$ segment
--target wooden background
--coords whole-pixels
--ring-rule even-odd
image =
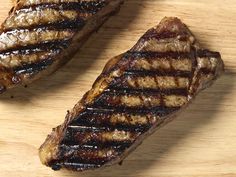
[[[52,76],[41,80],[31,85],[27,88],[18,88],[0,96],[0,177],[7,177],[134,177],[236,177],[236,171],[236,42],[236,5],[235,0],[148,0],[127,0],[120,13],[113,17],[95,34],[91,38],[73,60]],[[66,110],[71,109],[74,105],[90,87],[108,59],[129,49],[145,31],[159,22],[165,16],[179,16],[191,29],[204,46],[221,52],[226,65],[226,73],[214,86],[200,94],[194,102],[179,118],[150,137],[133,153],[125,160],[122,166],[117,166],[93,172],[75,173],[64,171],[55,172],[41,164],[38,157],[38,148],[44,140],[47,134],[51,132],[51,128],[63,122]],[[0,20],[3,21],[11,7],[11,0],[0,0]]]

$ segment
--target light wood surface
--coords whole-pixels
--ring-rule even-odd
[[[158,0],[127,0],[119,14],[113,17],[94,35],[90,39],[74,59],[52,76],[43,79],[31,85],[27,88],[18,88],[0,96],[0,177],[7,177],[132,177],[236,177],[236,171],[236,42],[236,5],[235,0]],[[212,50],[220,51],[225,62],[227,72],[211,88],[201,93],[189,108],[177,119],[151,136],[134,152],[125,160],[122,166],[118,166],[92,172],[76,173],[65,171],[55,172],[41,164],[38,157],[38,148],[52,128],[63,122],[66,110],[71,109],[74,105],[90,87],[108,59],[129,49],[145,31],[159,22],[165,16],[176,16],[182,19],[190,28],[204,46]],[[11,6],[11,0],[0,0],[0,21],[4,20]]]

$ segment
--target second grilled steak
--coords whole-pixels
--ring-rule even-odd
[[[97,79],[92,88],[82,99],[67,116],[65,123],[54,129],[52,133],[41,147],[39,152],[42,163],[55,169],[66,168],[79,171],[97,168],[114,164],[121,161],[144,140],[144,138],[173,119],[180,110],[184,109],[198,93],[209,85],[220,75],[223,70],[223,63],[219,53],[200,48],[195,38],[184,24],[178,18],[164,18],[158,26],[149,30],[138,42],[131,50],[109,61],[101,75]]]
[[[46,0],[18,0],[16,6],[11,11],[8,17],[0,29],[0,93],[19,84],[26,84],[51,73],[67,62],[93,32],[98,29],[106,19],[118,10],[123,0]]]

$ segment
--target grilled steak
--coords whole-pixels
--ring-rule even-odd
[[[46,0],[19,0],[14,8],[10,12],[9,16],[3,24],[0,30],[0,94],[6,90],[20,84],[26,84],[51,73],[58,69],[62,65],[66,63],[81,46],[91,34],[93,32],[99,28],[106,19],[118,10],[123,0]]]
[[[173,119],[179,111],[186,107],[196,95],[201,90],[205,88],[209,85],[220,75],[223,70],[223,64],[219,52],[213,52],[201,48],[194,37],[183,23],[178,18],[164,18],[158,26],[149,30],[138,42],[132,49],[125,53],[110,60],[102,73],[95,82],[93,86],[77,104],[72,111],[67,114],[65,122],[53,130],[39,150],[39,153],[42,163],[56,170],[64,168],[81,171],[111,165],[120,162],[133,150],[150,134]]]

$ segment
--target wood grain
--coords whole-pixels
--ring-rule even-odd
[[[52,76],[41,80],[31,85],[27,88],[17,88],[1,96],[0,101],[0,177],[7,177],[101,177],[144,177],[236,177],[236,171],[236,90],[236,4],[234,0],[227,0],[223,1],[217,0],[127,0],[119,14],[113,17],[94,35],[90,39],[74,59]],[[117,166],[93,172],[75,173],[65,171],[55,172],[48,168],[41,165],[37,154],[38,148],[52,128],[63,122],[66,110],[71,108],[90,87],[108,59],[129,49],[145,31],[159,22],[165,16],[176,16],[182,19],[191,29],[203,45],[212,50],[221,51],[226,67],[226,73],[209,89],[200,94],[191,106],[177,119],[150,137],[133,153],[125,160],[122,166]],[[11,0],[0,1],[0,21],[4,20],[11,6]]]

